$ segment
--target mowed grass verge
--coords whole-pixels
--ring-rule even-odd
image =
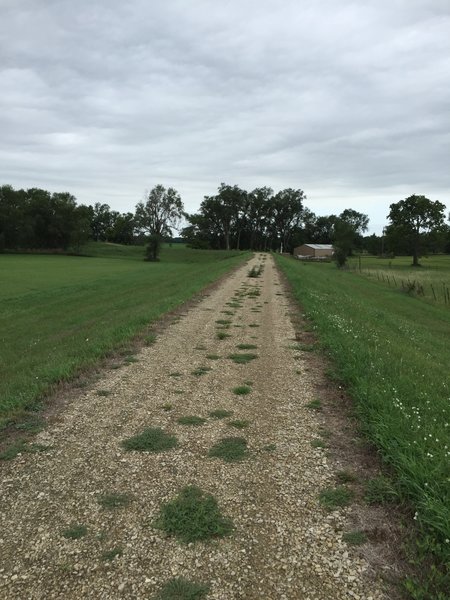
[[[244,260],[249,257],[248,253],[236,252],[191,250],[181,247],[163,248],[160,263],[148,263],[143,261],[143,248],[124,247],[110,244],[90,244],[86,249],[87,253],[98,256],[83,257],[44,255],[0,255],[0,368],[0,426],[15,418],[22,418],[24,411],[38,409],[40,399],[58,382],[69,379],[125,343],[165,313],[175,308]]]
[[[428,304],[417,298],[351,272],[338,270],[333,264],[304,264],[287,258],[277,257],[278,264],[292,285],[294,295],[312,321],[322,343],[332,355],[339,376],[346,384],[355,401],[361,422],[366,434],[380,450],[383,458],[393,469],[397,493],[415,512],[408,526],[418,525],[417,546],[430,567],[425,585],[430,586],[423,594],[446,587],[445,566],[450,557],[450,441],[450,382],[449,377],[450,351],[450,311],[448,307]],[[437,572],[430,566],[431,561],[437,564]],[[417,592],[416,598],[423,597]]]

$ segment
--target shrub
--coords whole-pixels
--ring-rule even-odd
[[[147,428],[142,433],[129,438],[122,441],[122,445],[126,451],[161,452],[173,448],[177,446],[177,441],[176,437],[165,433],[161,428]]]

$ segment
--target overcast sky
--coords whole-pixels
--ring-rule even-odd
[[[340,213],[347,206],[369,214],[371,231],[380,232],[391,204],[416,192],[450,205],[450,0],[127,0],[0,0],[0,184],[8,183],[16,187],[41,187],[54,191],[71,191],[81,203],[107,202],[114,210],[132,211],[146,189],[158,183],[177,188],[189,212],[197,209],[204,195],[214,194],[221,181],[248,189],[261,186],[302,188],[307,196],[306,206],[318,214]]]

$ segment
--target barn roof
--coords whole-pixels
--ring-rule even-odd
[[[314,249],[321,250],[333,249],[333,246],[330,244],[311,244],[307,243],[309,244],[303,244],[306,246]]]

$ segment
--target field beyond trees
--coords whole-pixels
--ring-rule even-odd
[[[365,432],[379,450],[393,478],[398,498],[415,508],[410,520],[422,531],[418,544],[430,576],[424,595],[416,594],[414,598],[444,597],[431,595],[433,589],[445,589],[444,573],[450,557],[450,463],[449,434],[450,412],[450,307],[442,303],[429,303],[396,287],[391,287],[382,279],[364,277],[350,270],[339,270],[332,264],[307,264],[279,256],[278,262],[293,287],[294,295],[312,321],[321,341],[334,360],[339,378],[346,383],[353,398]],[[432,281],[436,278],[449,280],[450,262],[448,257],[432,260],[428,269],[426,259],[421,269],[412,269],[399,262],[397,271],[406,278],[415,276]],[[439,565],[436,571],[428,564],[434,561]]]
[[[40,400],[56,383],[67,380],[123,344],[142,331],[163,314],[175,308],[249,256],[245,253],[191,250],[179,245],[163,248],[160,263],[144,263],[144,247],[122,246],[113,244],[91,243],[83,249],[89,256],[19,255],[0,255],[0,328],[1,334],[0,379],[0,425],[39,408]]]

